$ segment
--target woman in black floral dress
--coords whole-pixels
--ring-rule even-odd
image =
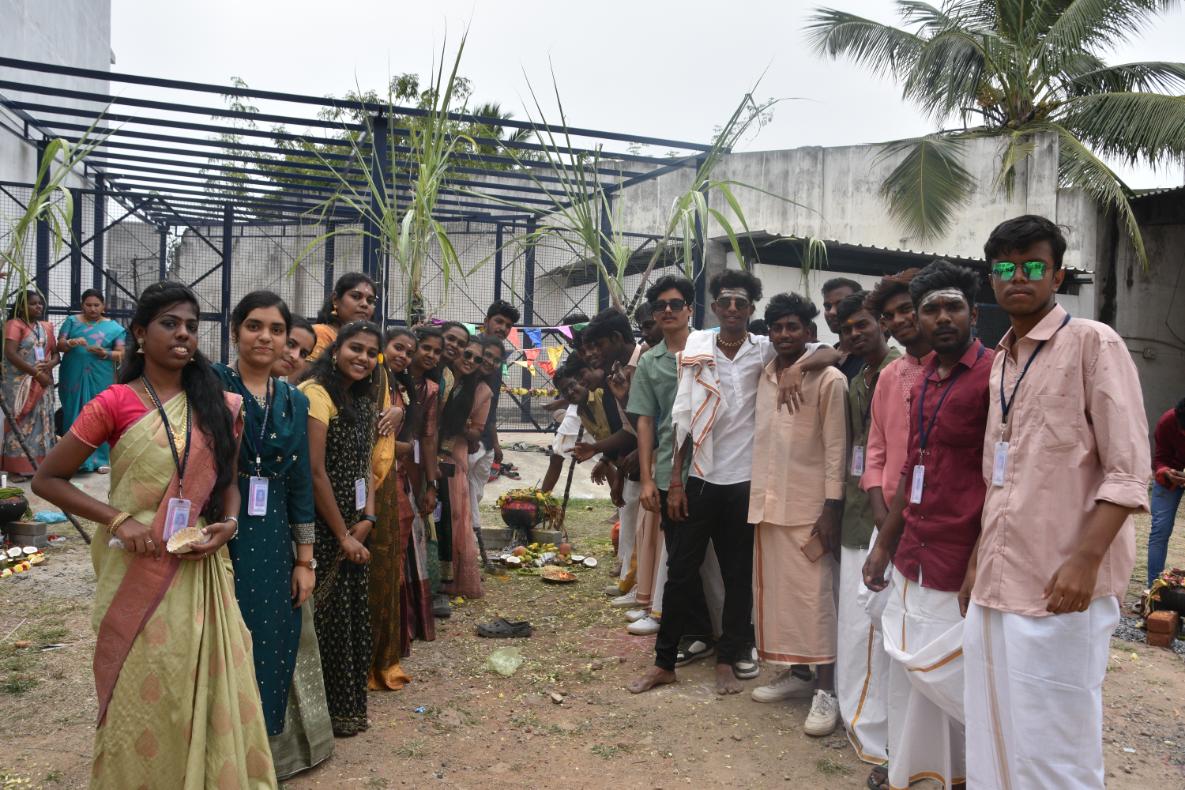
[[[375,393],[374,374],[381,343],[380,330],[371,322],[357,321],[343,327],[328,352],[316,361],[309,378],[299,388],[309,399],[308,435],[316,514],[316,578],[314,616],[331,719],[335,736],[351,736],[367,729],[367,676],[371,661],[372,638],[368,601],[368,564],[370,556],[365,543],[375,523],[374,506],[375,497],[370,464],[375,424]]]

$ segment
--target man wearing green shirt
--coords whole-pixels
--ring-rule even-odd
[[[879,320],[865,304],[867,293],[862,291],[844,297],[836,307],[836,318],[843,345],[852,356],[862,359],[864,364],[850,381],[848,393],[849,447],[843,518],[841,524],[836,689],[841,715],[858,758],[877,765],[887,758],[887,715],[886,704],[888,657],[884,652],[878,618],[874,621],[866,610],[862,571],[874,530],[874,519],[868,495],[859,485],[864,471],[873,396],[881,370],[901,354],[890,348]]]

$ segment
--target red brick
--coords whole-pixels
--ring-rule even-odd
[[[1149,646],[1160,647],[1170,647],[1174,639],[1174,635],[1166,633],[1154,633],[1150,631],[1146,635],[1146,641]]]
[[[1177,633],[1180,619],[1179,615],[1175,612],[1162,610],[1153,612],[1146,618],[1146,628],[1149,633],[1155,633],[1168,634],[1173,637]]]

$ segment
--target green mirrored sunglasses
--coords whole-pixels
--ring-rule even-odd
[[[1027,280],[1033,281],[1043,279],[1048,268],[1046,261],[1026,261],[1020,266]],[[1009,261],[998,261],[992,265],[992,274],[1003,281],[1009,281],[1013,279],[1018,267],[1016,263]]]

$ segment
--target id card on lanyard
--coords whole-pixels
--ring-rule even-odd
[[[1036,358],[1048,342],[1070,322],[1072,316],[1067,313],[1061,323],[1049,338],[1039,342],[1018,376],[1013,386],[1011,396],[1006,399],[1004,387],[1004,368],[1008,362],[1006,356],[1001,366],[999,394],[1001,409],[1001,419],[1000,440],[995,444],[992,477],[992,486],[1003,487],[1006,481],[1010,443],[1006,439],[1005,434],[1008,429],[1008,417],[1020,386]]]
[[[928,425],[925,416],[925,398],[929,382],[928,373],[923,379],[923,383],[919,399],[919,463],[914,466],[909,499],[910,504],[921,504],[924,490],[925,466],[924,461],[930,434],[936,424],[942,405],[953,390],[956,382],[963,372],[969,368],[960,367],[951,374],[947,380],[947,388],[940,397]],[[976,363],[985,354],[985,348],[980,344],[976,357]]]
[[[249,451],[253,449],[255,462],[255,474],[249,478],[247,509],[247,516],[263,516],[267,515],[270,480],[262,474],[262,457],[264,441],[268,427],[273,396],[272,383],[269,376],[266,387],[264,411],[257,443],[254,448],[250,447],[250,436],[244,435],[244,440],[247,444]]]
[[[178,475],[178,487],[177,496],[168,499],[163,537],[166,541],[178,531],[188,527],[192,513],[192,503],[184,497],[183,484],[191,444],[192,430],[191,408],[187,398],[185,416],[185,441],[184,450],[179,453],[173,428],[162,404],[154,388],[146,377],[142,377],[145,389],[157,410],[163,425]]]

